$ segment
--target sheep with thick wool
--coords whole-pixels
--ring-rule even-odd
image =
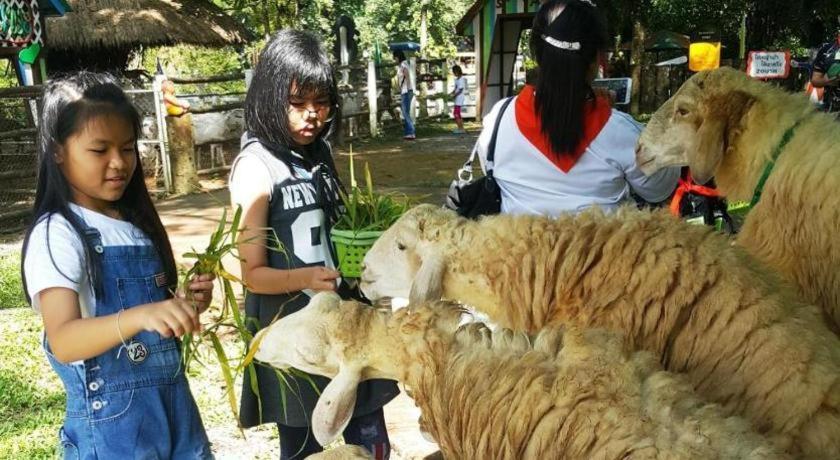
[[[424,428],[437,440],[445,459],[513,459],[528,458],[577,459],[765,459],[786,457],[738,417],[725,417],[719,406],[701,401],[681,377],[662,371],[650,352],[629,353],[616,333],[570,327],[543,330],[532,343],[525,334],[502,331],[492,332],[478,322],[458,328],[464,309],[448,302],[425,303],[391,313],[351,301],[341,302],[337,294],[320,293],[301,311],[282,318],[258,335],[257,359],[279,368],[295,368],[333,378],[320,397],[313,414],[312,424],[316,439],[323,444],[338,436],[351,418],[358,382],[372,378],[398,379],[406,385],[422,412]]]
[[[361,446],[345,444],[320,452],[307,456],[305,460],[375,460],[371,453]]]
[[[749,211],[736,242],[796,285],[807,300],[821,307],[834,332],[840,334],[840,237],[836,236],[840,223],[840,136],[835,115],[817,112],[806,97],[789,93],[775,86],[753,80],[742,72],[727,68],[699,73],[688,80],[676,94],[654,114],[638,142],[637,163],[645,174],[652,174],[663,167],[688,164],[695,180],[701,184],[713,176],[721,194],[735,200],[751,201],[762,176],[776,151],[780,154],[771,169],[758,203]]]
[[[609,216],[597,210],[555,218],[497,215],[474,221],[457,216],[454,212],[424,204],[407,212],[381,236],[365,257],[361,286],[368,298],[409,297],[414,301],[445,298],[471,305],[502,327],[534,333],[547,326],[566,323],[589,327],[603,327],[623,333],[630,348],[652,351],[668,371],[684,372],[701,398],[721,404],[729,414],[743,415],[758,430],[792,453],[811,458],[840,458],[840,339],[828,330],[817,307],[799,302],[795,292],[740,249],[730,245],[727,239],[706,227],[689,225],[664,213],[623,209]]]

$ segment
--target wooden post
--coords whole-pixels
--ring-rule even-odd
[[[368,62],[367,71],[367,92],[369,111],[370,135],[373,137],[377,137],[379,133],[378,130],[378,114],[377,95],[378,91],[376,83],[376,70],[374,61],[371,58]]]
[[[172,172],[172,189],[175,194],[186,194],[199,190],[200,186],[193,158],[195,149],[192,124],[192,116],[189,112],[179,117],[167,117],[167,127],[170,151]]]
[[[172,176],[171,165],[168,147],[168,132],[165,113],[165,105],[162,99],[162,83],[166,78],[162,75],[156,75],[153,84],[153,96],[155,111],[161,162],[162,166],[162,173],[164,177],[164,188],[167,193],[173,192],[172,185]]]
[[[640,115],[641,80],[644,51],[645,33],[644,27],[639,19],[635,19],[633,27],[633,33],[631,55],[631,74],[634,84],[631,90],[631,102],[630,113],[633,115]]]

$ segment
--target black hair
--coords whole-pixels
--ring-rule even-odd
[[[318,38],[312,33],[291,29],[283,29],[273,35],[260,54],[259,60],[254,70],[253,79],[247,93],[244,108],[246,129],[251,134],[266,143],[288,147],[295,145],[289,126],[289,116],[288,109],[291,96],[314,94],[327,95],[336,115],[326,125],[319,135],[318,139],[323,139],[335,133],[340,125],[340,113],[338,89],[332,66]],[[293,83],[295,87],[295,94],[291,94]]]
[[[401,50],[394,50],[393,55],[394,59],[399,63],[401,63],[406,60],[406,58],[405,53]]]
[[[460,76],[460,75],[464,75],[463,74],[462,68],[459,65],[455,64],[457,65],[453,65],[451,69],[453,73]]]
[[[59,150],[70,137],[84,129],[91,120],[98,117],[120,117],[132,126],[135,138],[136,166],[123,194],[114,204],[123,219],[141,229],[154,245],[162,261],[170,286],[177,286],[177,273],[171,246],[165,230],[146,187],[137,142],[140,133],[141,117],[113,76],[105,74],[83,71],[66,77],[52,80],[46,84],[38,127],[37,172],[37,181],[33,217],[23,243],[21,270],[27,300],[31,303],[31,299],[26,291],[26,279],[23,272],[29,240],[33,230],[41,221],[46,220],[47,249],[53,264],[64,277],[73,282],[81,281],[70,279],[55,263],[49,241],[49,226],[53,215],[59,214],[67,220],[84,244],[88,275],[96,297],[100,299],[102,294],[101,275],[101,264],[98,257],[92,257],[93,251],[91,244],[85,237],[85,225],[81,217],[72,211],[69,206],[72,201],[71,187],[61,170],[56,158]]]
[[[569,154],[576,148],[582,138],[585,103],[595,97],[589,79],[592,65],[597,61],[599,54],[609,46],[605,20],[597,8],[587,1],[573,0],[549,0],[541,6],[535,17],[530,39],[530,47],[539,68],[536,85],[535,111],[541,122],[542,132],[548,139],[555,155]],[[562,7],[562,11],[557,16],[557,10]]]

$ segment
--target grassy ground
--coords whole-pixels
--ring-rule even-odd
[[[41,321],[28,307],[0,310],[0,458],[16,458],[25,459],[54,458],[54,447],[57,443],[57,432],[63,415],[64,393],[56,375],[52,372],[40,347]]]
[[[6,252],[0,251],[0,309],[9,308],[21,307],[26,305],[22,287],[20,280],[20,257],[18,252],[14,251],[10,251]]]

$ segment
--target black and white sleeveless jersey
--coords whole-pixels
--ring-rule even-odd
[[[279,158],[258,142],[249,142],[236,160],[249,156],[255,157],[265,165],[271,179],[272,185],[269,202],[268,225],[271,229],[267,243],[274,249],[268,251],[269,265],[274,268],[283,269],[292,269],[313,266],[335,267],[329,244],[323,198],[319,196],[316,178],[324,164],[313,164],[293,152],[287,151],[283,159]]]

